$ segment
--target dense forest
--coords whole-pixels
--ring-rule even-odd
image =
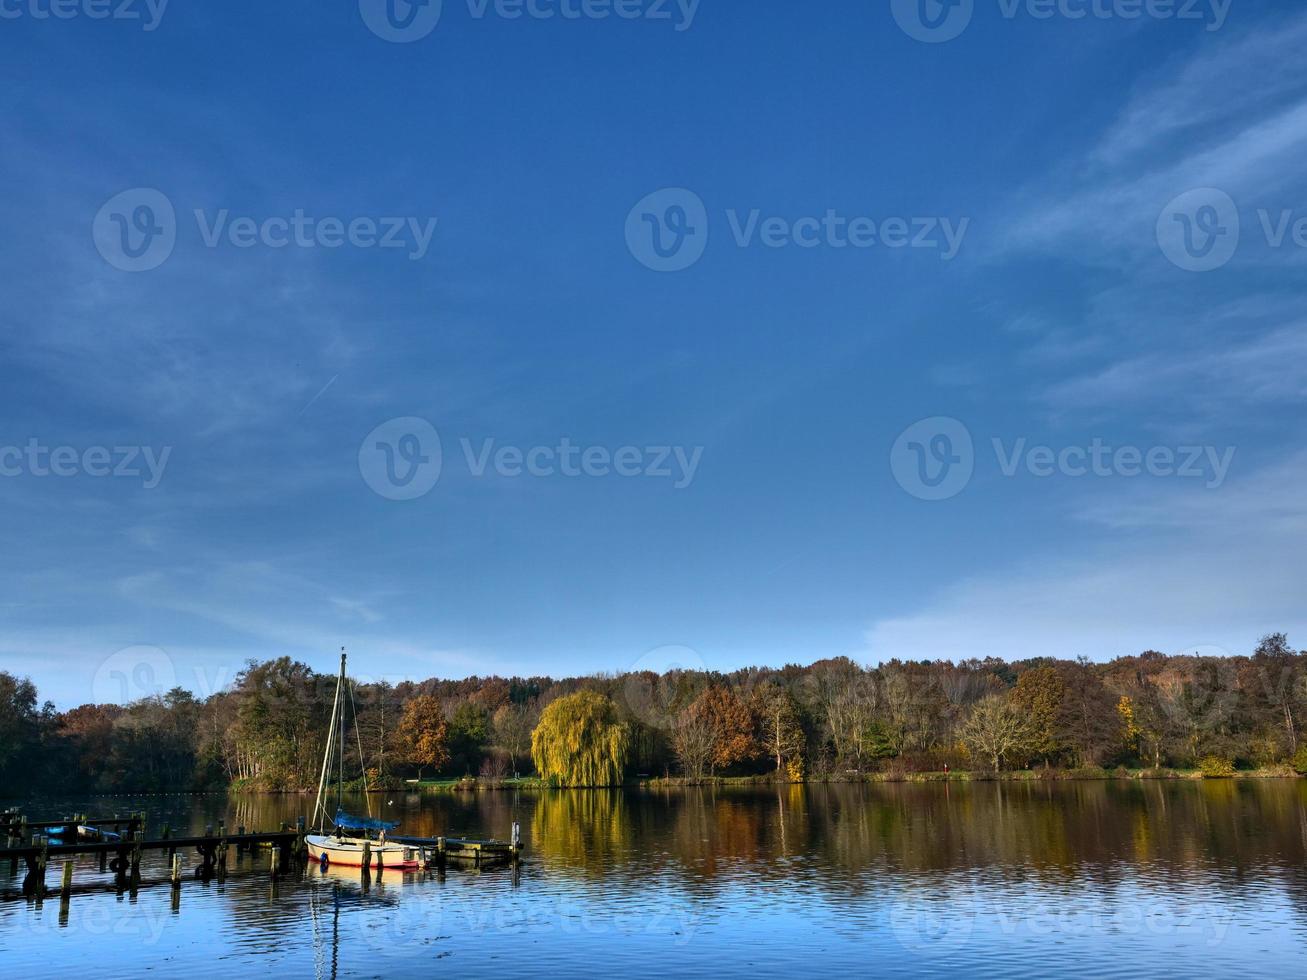
[[[534,772],[563,785],[602,785],[640,776],[747,776],[821,779],[950,770],[1201,767],[1208,774],[1281,766],[1307,770],[1307,738],[1299,732],[1307,711],[1307,652],[1292,650],[1284,634],[1271,634],[1246,656],[1216,657],[1144,653],[1101,663],[1079,660],[889,662],[867,669],[845,658],[777,669],[752,668],[729,673],[679,671],[561,679],[480,677],[357,686],[346,775],[379,784],[440,775],[497,779]],[[300,789],[316,785],[336,680],[289,658],[248,664],[229,689],[201,701],[181,688],[127,705],[84,705],[62,713],[43,703],[31,682],[0,671],[0,781],[45,790],[149,791],[227,788]]]

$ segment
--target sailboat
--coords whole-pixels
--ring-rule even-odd
[[[314,810],[317,832],[305,837],[310,858],[323,866],[340,866],[381,869],[416,870],[420,867],[417,849],[403,844],[386,842],[386,833],[399,825],[369,817],[352,816],[343,810],[344,757],[345,753],[345,697],[353,704],[353,694],[346,677],[346,653],[342,648],[339,673]],[[330,821],[331,831],[327,832],[330,789],[333,755],[336,755],[336,811]],[[359,752],[362,764],[362,746],[360,737]]]

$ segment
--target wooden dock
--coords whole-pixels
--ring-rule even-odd
[[[444,837],[427,838],[389,835],[386,839],[391,842],[416,847],[422,851],[425,866],[444,866],[447,862],[468,863],[477,866],[519,862],[521,857],[521,842],[519,825],[514,822],[510,841]]]
[[[231,835],[222,823],[199,836],[174,836],[167,825],[156,839],[145,839],[146,815],[141,813],[92,819],[83,814],[56,820],[30,821],[15,811],[0,812],[0,867],[7,859],[11,876],[17,874],[20,860],[27,870],[22,887],[24,894],[40,900],[47,896],[46,873],[52,861],[62,861],[61,897],[66,901],[72,892],[75,857],[98,857],[100,872],[113,871],[119,889],[134,888],[140,883],[140,868],[143,854],[163,851],[170,865],[172,886],[178,889],[181,879],[181,858],[179,852],[194,851],[201,857],[193,876],[205,881],[225,878],[229,853],[267,853],[267,871],[273,880],[295,868],[301,867],[308,861],[305,821],[301,816],[294,827],[285,823],[276,831],[248,832],[241,826]],[[424,867],[443,870],[448,863],[481,867],[520,862],[521,846],[519,825],[514,824],[510,841],[441,837],[390,837],[388,841],[418,848]],[[115,836],[97,840],[77,840],[78,826],[111,833]],[[70,828],[68,838],[50,836],[50,829]]]
[[[66,897],[71,891],[75,857],[98,857],[100,872],[112,871],[121,888],[139,885],[141,860],[146,852],[164,852],[172,867],[172,883],[180,885],[180,851],[195,851],[201,859],[193,874],[203,880],[225,877],[229,853],[234,849],[237,854],[268,850],[268,871],[274,879],[307,860],[302,818],[295,827],[285,824],[275,831],[247,832],[243,826],[231,835],[221,823],[216,832],[210,826],[202,836],[174,836],[166,825],[159,839],[146,840],[144,836],[146,822],[144,813],[93,819],[78,815],[60,820],[30,821],[11,811],[0,816],[0,832],[6,845],[0,849],[0,865],[7,859],[11,876],[17,873],[20,860],[28,870],[22,886],[23,894],[43,898],[46,894],[46,872],[52,860],[63,862],[61,894]],[[77,826],[106,830],[114,827],[115,839],[77,840]],[[57,827],[73,828],[68,839],[50,837],[47,831]]]

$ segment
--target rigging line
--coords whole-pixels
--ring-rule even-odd
[[[324,792],[326,788],[336,728],[337,714],[340,696],[340,683],[338,678],[338,685],[333,699],[332,714],[320,778],[314,812],[314,818],[318,817],[320,812],[322,819],[318,823],[319,832],[323,831],[326,812],[326,808],[323,802]]]
[[[358,723],[358,715],[354,697],[354,686],[351,682],[348,687],[351,709],[354,717],[360,764],[362,771],[367,812],[368,818],[372,817],[370,793],[366,763],[364,759],[361,735],[361,729]]]

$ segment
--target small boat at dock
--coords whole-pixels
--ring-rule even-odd
[[[46,832],[49,837],[60,840],[73,840],[85,842],[114,842],[120,840],[120,834],[85,825],[77,825],[75,826],[62,826],[50,827]]]
[[[340,667],[313,818],[317,822],[318,832],[305,835],[305,842],[309,856],[322,867],[339,866],[375,869],[418,870],[421,866],[422,850],[410,844],[386,842],[386,833],[397,828],[399,824],[366,817],[355,817],[342,810],[345,743],[345,698],[353,705],[353,696],[346,675],[346,654],[342,649]],[[337,806],[328,831],[326,799],[330,792],[334,755],[336,760]],[[360,765],[367,769],[360,757]]]
[[[358,818],[339,811],[336,815],[334,831],[331,835],[315,834],[306,835],[305,841],[311,859],[325,867],[334,865],[375,869],[418,870],[421,865],[419,848],[402,843],[388,843],[385,838],[387,831],[395,829],[399,824],[364,818]],[[368,835],[377,834],[375,839]]]

